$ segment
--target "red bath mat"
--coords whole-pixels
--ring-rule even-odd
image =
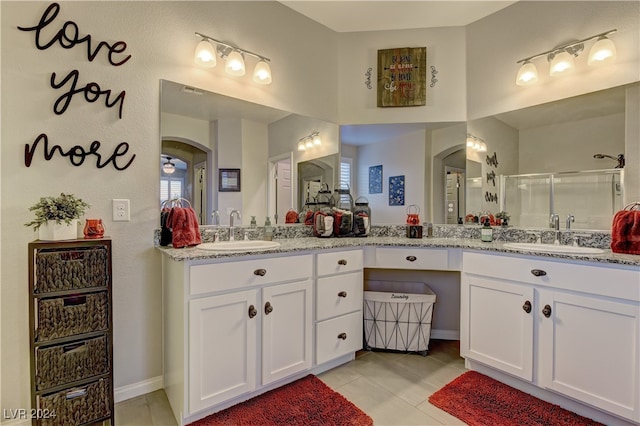
[[[373,420],[340,394],[334,391],[313,375],[309,375],[292,383],[253,398],[190,424],[189,426],[239,425],[282,426],[313,426],[328,425],[361,426],[373,426]]]
[[[558,406],[541,400],[474,371],[469,371],[460,376],[433,394],[429,399],[430,403],[465,422],[471,426],[593,426],[601,424],[564,409]]]

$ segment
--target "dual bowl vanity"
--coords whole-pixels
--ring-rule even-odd
[[[461,352],[468,368],[477,370],[527,392],[609,425],[620,421],[640,425],[640,256],[614,254],[603,248],[554,247],[516,241],[483,243],[479,239],[447,237],[412,239],[396,236],[361,238],[276,238],[270,248],[256,241],[216,242],[202,248],[173,249],[162,246],[164,323],[164,387],[178,424],[185,424],[307,375],[317,374],[354,359],[356,351],[363,349],[363,285],[366,270],[408,271],[446,271],[455,275],[460,287],[460,300],[445,305],[459,307]]]

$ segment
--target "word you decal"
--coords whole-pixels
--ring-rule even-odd
[[[103,57],[111,66],[118,67],[126,63],[131,59],[131,55],[126,53],[127,45],[124,41],[109,42],[94,40],[90,34],[82,35],[79,26],[73,21],[60,22],[56,20],[60,11],[60,4],[52,3],[47,7],[36,26],[17,26],[20,31],[33,33],[36,48],[43,51],[57,45],[64,49],[85,48],[88,62],[92,62],[99,57]],[[70,148],[64,148],[59,145],[50,145],[48,136],[42,132],[31,144],[25,144],[24,160],[26,167],[30,167],[39,145],[42,141],[43,157],[47,162],[57,154],[62,157],[68,157],[71,165],[80,166],[89,158],[93,157],[97,168],[103,168],[110,164],[117,170],[124,170],[130,166],[135,158],[135,154],[129,155],[129,144],[121,141],[110,154],[101,152],[102,144],[98,141],[91,142],[87,148],[77,145]],[[108,88],[104,88],[97,82],[83,82],[79,70],[75,69],[63,75],[52,72],[49,84],[52,89],[60,91],[60,95],[53,104],[53,112],[62,117],[73,101],[84,101],[88,103],[103,102],[105,108],[115,108],[118,119],[122,117],[126,91],[114,91]]]

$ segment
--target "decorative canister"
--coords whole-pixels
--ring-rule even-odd
[[[93,239],[102,238],[104,235],[105,229],[103,224],[102,219],[87,219],[85,224],[84,231],[84,237],[87,239]]]
[[[371,210],[369,206],[368,199],[364,197],[359,197],[355,200],[354,215],[354,236],[366,237],[370,234],[371,220]]]
[[[418,206],[414,204],[408,206],[407,211],[407,218],[406,223],[409,225],[419,225],[420,223],[420,218],[419,216],[420,210]]]

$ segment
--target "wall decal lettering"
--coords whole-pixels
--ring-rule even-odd
[[[494,171],[492,169],[492,171],[486,174],[487,183],[492,182],[494,187],[496,186],[495,179],[496,176]]]
[[[125,142],[118,144],[112,154],[102,163],[102,155],[98,152],[101,146],[100,141],[93,141],[88,150],[78,145],[64,151],[62,147],[58,145],[49,146],[48,136],[42,132],[34,141],[32,145],[25,144],[25,163],[26,167],[30,167],[34,154],[39,143],[43,141],[43,152],[45,160],[50,161],[56,153],[63,157],[68,157],[72,165],[77,166],[81,166],[87,157],[91,155],[96,156],[96,167],[100,169],[112,163],[114,168],[118,170],[124,170],[129,167],[135,158],[135,154],[132,155],[127,163],[123,165],[118,164],[117,159],[126,155],[129,149],[129,144]]]
[[[488,202],[493,202],[497,203],[498,201],[498,197],[497,193],[493,193],[485,192],[485,201]]]
[[[120,54],[125,51],[127,46],[124,41],[118,41],[111,46],[105,41],[100,41],[92,52],[91,35],[87,35],[83,37],[79,37],[79,29],[76,23],[72,21],[66,21],[61,28],[48,42],[42,43],[40,39],[42,30],[48,26],[57,16],[60,10],[60,6],[56,3],[52,3],[45,11],[37,25],[32,27],[22,27],[18,26],[18,29],[24,31],[35,31],[35,37],[36,47],[40,50],[46,50],[57,42],[65,49],[70,49],[80,44],[87,43],[87,58],[91,63],[102,48],[106,46],[108,50],[107,58],[110,64],[114,66],[119,66],[127,62],[132,56],[128,55],[118,61],[113,58],[113,54]]]
[[[494,154],[491,156],[487,155],[486,157],[486,161],[487,165],[495,167],[499,166],[498,165],[497,153],[495,151]]]
[[[106,60],[113,66],[120,66],[131,60],[131,55],[126,55],[127,44],[123,41],[118,41],[112,44],[105,41],[100,41],[93,47],[92,42],[92,36],[88,34],[81,37],[78,25],[72,21],[67,21],[57,27],[57,32],[53,25],[49,27],[57,17],[60,11],[60,5],[52,2],[46,9],[35,26],[17,26],[19,30],[27,32],[35,32],[35,44],[37,49],[45,51],[56,44],[65,49],[70,49],[86,43],[87,60],[92,63],[101,51],[106,53]],[[30,167],[39,144],[43,141],[43,155],[45,160],[49,161],[57,154],[62,157],[68,157],[70,162],[74,166],[81,166],[90,155],[96,157],[96,166],[99,170],[110,164],[117,170],[126,170],[131,164],[137,155],[133,154],[127,159],[122,159],[123,165],[117,161],[123,157],[127,156],[130,146],[127,142],[120,142],[105,160],[100,152],[101,142],[94,140],[87,149],[79,144],[67,149],[59,145],[50,146],[48,137],[45,133],[41,133],[32,144],[25,144],[24,155],[24,160],[26,167]],[[66,112],[74,96],[81,94],[87,102],[93,103],[102,98],[106,108],[118,107],[118,118],[122,120],[122,114],[126,92],[123,90],[116,95],[111,89],[104,89],[96,82],[90,82],[84,85],[79,82],[79,71],[76,69],[71,71],[65,76],[59,79],[56,72],[51,73],[50,84],[52,89],[64,89],[64,93],[57,98],[53,105],[53,110],[56,115],[61,115]]]
[[[63,87],[67,82],[71,80],[71,86],[68,91],[61,96],[55,101],[53,109],[56,114],[61,115],[66,111],[74,95],[80,93],[84,93],[84,97],[86,101],[91,103],[96,102],[101,95],[106,95],[105,100],[105,106],[109,108],[119,104],[119,118],[122,118],[122,110],[126,92],[122,91],[111,103],[110,99],[112,91],[110,89],[102,90],[98,84],[94,82],[88,83],[84,87],[76,88],[79,75],[79,70],[73,70],[64,78],[60,82],[56,83],[56,72],[52,73],[50,83],[52,88],[59,89]]]

